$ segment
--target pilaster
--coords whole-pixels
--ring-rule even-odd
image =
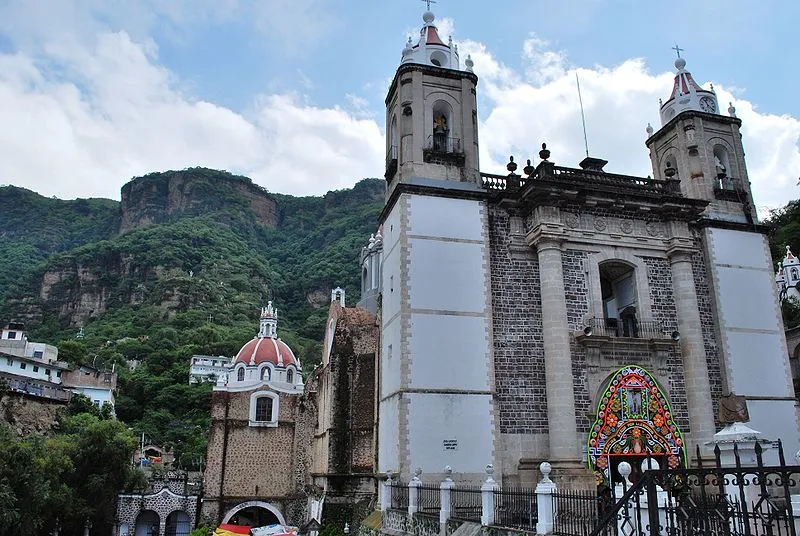
[[[556,238],[539,235],[536,245],[539,257],[543,340],[544,352],[550,451],[550,462],[575,461],[581,459],[578,447],[572,367],[564,287],[561,247],[560,243]]]
[[[680,338],[681,353],[683,361],[689,419],[691,431],[691,445],[687,445],[688,452],[692,452],[698,443],[703,449],[711,440],[715,432],[712,398],[699,309],[691,262],[693,250],[685,246],[680,239],[672,239],[667,252],[670,262]]]

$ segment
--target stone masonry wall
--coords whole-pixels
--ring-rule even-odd
[[[499,427],[501,433],[523,434],[548,433],[541,309],[541,298],[539,288],[539,265],[534,251],[510,251],[510,223],[508,213],[501,208],[489,206],[491,288],[492,292],[496,398],[499,410]]]
[[[642,257],[642,261],[646,264],[652,311],[654,320],[660,323],[666,333],[670,333],[678,329],[677,310],[674,298],[672,279],[672,271],[668,260],[664,258],[650,257]],[[667,359],[667,368],[669,375],[669,398],[676,422],[684,433],[690,432],[690,428],[681,353],[677,344],[674,349],[669,352]]]
[[[569,250],[562,252],[562,265],[567,313],[567,321],[570,331],[582,330],[584,318],[589,311],[588,292],[588,283],[586,277],[585,265],[588,254],[584,251]],[[585,348],[577,343],[575,339],[570,338],[570,348],[572,359],[573,381],[575,400],[575,415],[578,432],[587,433],[591,424],[589,414],[593,412],[588,384],[586,354]]]
[[[695,253],[692,258],[692,266],[695,284],[708,369],[713,407],[718,408],[720,398],[724,395],[724,383],[722,374],[721,355],[718,345],[712,291],[709,284],[707,267],[703,253]],[[717,428],[722,427],[718,421],[717,411],[714,411],[715,424]],[[696,238],[698,249],[702,250],[698,238]]]

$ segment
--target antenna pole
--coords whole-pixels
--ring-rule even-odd
[[[579,99],[581,115],[583,130],[585,146],[585,151],[587,159],[589,156],[588,139],[587,137],[586,124],[583,104],[579,79],[577,69],[575,73]]]

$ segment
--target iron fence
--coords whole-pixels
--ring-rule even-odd
[[[535,531],[538,518],[537,496],[533,488],[503,488],[494,491],[494,523],[499,526]]]
[[[480,487],[458,487],[451,490],[451,517],[463,521],[480,522],[482,511],[482,497]]]
[[[554,516],[553,522],[553,534],[557,536],[588,536],[599,522],[598,509],[600,501],[597,493],[593,491],[575,490],[556,491],[552,496]]]
[[[409,485],[397,482],[390,485],[391,489],[391,509],[408,510],[409,504],[409,491],[408,486]]]
[[[712,466],[704,465],[698,448],[695,468],[686,468],[647,470],[633,486],[623,485],[624,494],[604,514],[589,535],[606,535],[610,529],[617,536],[798,536],[795,526],[795,515],[790,496],[800,490],[800,465],[786,466],[782,445],[778,442],[779,466],[765,466],[763,460],[763,447],[757,442],[755,446],[755,466],[743,466],[738,446],[732,447],[733,466],[723,467],[719,445],[714,449],[715,458]]]
[[[440,503],[441,495],[440,487],[428,486],[423,485],[418,487],[418,511],[425,513],[436,513],[440,511],[441,507]]]

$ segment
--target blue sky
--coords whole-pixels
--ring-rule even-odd
[[[408,34],[418,31],[425,5],[420,1],[284,0],[163,0],[0,0],[0,184],[15,184],[60,197],[119,196],[119,187],[133,176],[153,171],[203,165],[245,174],[272,191],[297,194],[319,194],[383,172],[384,97]],[[512,152],[520,160],[534,156],[539,143],[547,141],[558,164],[575,165],[583,152],[574,76],[577,68],[584,93],[591,153],[609,160],[608,170],[643,175],[650,173],[643,131],[649,121],[658,129],[658,99],[669,93],[677,42],[698,82],[715,84],[723,110],[733,100],[742,121],[751,179],[758,206],[773,207],[796,197],[800,165],[800,106],[797,101],[799,44],[794,27],[800,18],[800,2],[769,0],[755,4],[743,0],[660,3],[635,1],[442,0],[433,6],[443,38],[451,34],[465,56],[472,52],[479,84],[482,169],[498,172]]]

